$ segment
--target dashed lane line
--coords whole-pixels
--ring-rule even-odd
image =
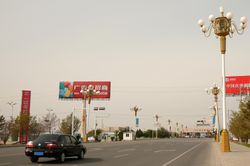
[[[117,151],[120,152],[124,152],[131,151],[135,151],[137,149],[131,148],[129,149],[124,149]]]
[[[169,161],[162,165],[163,166],[167,166],[174,162],[176,160],[183,156],[187,153],[191,151],[201,145],[203,143],[199,143],[201,144],[196,145],[183,153]]]
[[[91,152],[104,150],[101,148],[93,148],[87,151]]]
[[[1,154],[0,158],[3,157],[15,156],[26,155],[23,153],[15,153],[13,154]]]
[[[123,154],[121,155],[115,156],[112,158],[120,158],[128,156],[128,154]]]
[[[154,151],[154,153],[165,152],[173,152],[177,150],[175,149],[159,149],[161,150]]]
[[[0,166],[10,165],[12,163],[0,163]]]

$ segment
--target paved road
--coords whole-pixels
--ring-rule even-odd
[[[216,165],[214,159],[215,157],[213,152],[212,143],[213,140],[207,139],[162,139],[158,140],[145,140],[126,142],[97,143],[92,143],[86,144],[88,151],[84,160],[78,160],[74,158],[67,159],[63,165],[69,165],[76,166],[82,165],[89,166],[158,166],[212,166]],[[50,164],[57,165],[62,165],[57,163],[53,158],[43,158],[39,159],[38,164],[31,163],[28,157],[24,156],[24,147],[14,147],[12,148],[0,148],[0,166],[18,165],[19,166],[33,165],[37,165],[41,166]]]

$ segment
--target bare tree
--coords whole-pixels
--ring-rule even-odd
[[[72,132],[71,133],[72,127],[72,112],[71,114],[66,117],[67,118],[62,119],[62,122],[60,124],[60,131],[63,133],[67,134],[71,134]],[[73,133],[74,133],[79,130],[81,122],[80,121],[77,117],[74,116],[74,126]]]
[[[42,118],[42,122],[41,120],[42,125],[46,128],[44,129],[47,129],[47,132],[51,133],[55,130],[59,128],[59,126],[58,128],[60,120],[58,118],[55,113],[53,113],[51,114],[50,112],[48,113],[43,117]]]

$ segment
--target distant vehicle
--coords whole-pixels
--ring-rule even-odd
[[[92,136],[90,137],[88,137],[88,142],[95,142],[95,138]]]
[[[77,158],[79,159],[83,159],[86,152],[86,148],[81,141],[78,141],[74,136],[62,134],[43,134],[45,135],[41,135],[36,139],[27,143],[25,149],[25,154],[30,157],[31,162],[37,162],[40,157],[45,157],[54,158],[58,161],[62,163],[64,162],[66,157],[75,156],[79,157]]]

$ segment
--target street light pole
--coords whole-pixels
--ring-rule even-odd
[[[233,35],[235,31],[239,34],[243,34],[245,27],[246,29],[247,23],[247,18],[243,16],[240,20],[241,24],[239,30],[236,25],[232,19],[233,16],[231,12],[227,12],[226,17],[224,15],[224,11],[223,7],[220,7],[220,11],[221,15],[220,17],[216,17],[216,19],[214,15],[209,15],[210,24],[208,28],[205,27],[204,22],[203,20],[199,20],[198,23],[200,26],[201,30],[207,38],[208,37],[209,37],[211,33],[212,28],[213,29],[216,36],[220,38],[220,48],[222,59],[222,99],[223,105],[222,103],[223,109],[223,126],[221,146],[221,151],[224,152],[230,152],[229,135],[226,124],[226,102],[225,81],[225,63],[226,43],[226,36],[233,37]]]
[[[11,110],[12,112],[11,116],[13,119],[13,115],[14,105],[18,104],[15,102],[11,102],[13,101],[6,103],[11,106]]]
[[[48,118],[49,126],[49,132],[51,135],[51,124],[52,126],[51,121],[51,116],[50,112],[54,110],[52,109],[47,109],[48,113],[49,112],[48,116],[49,120]]]

